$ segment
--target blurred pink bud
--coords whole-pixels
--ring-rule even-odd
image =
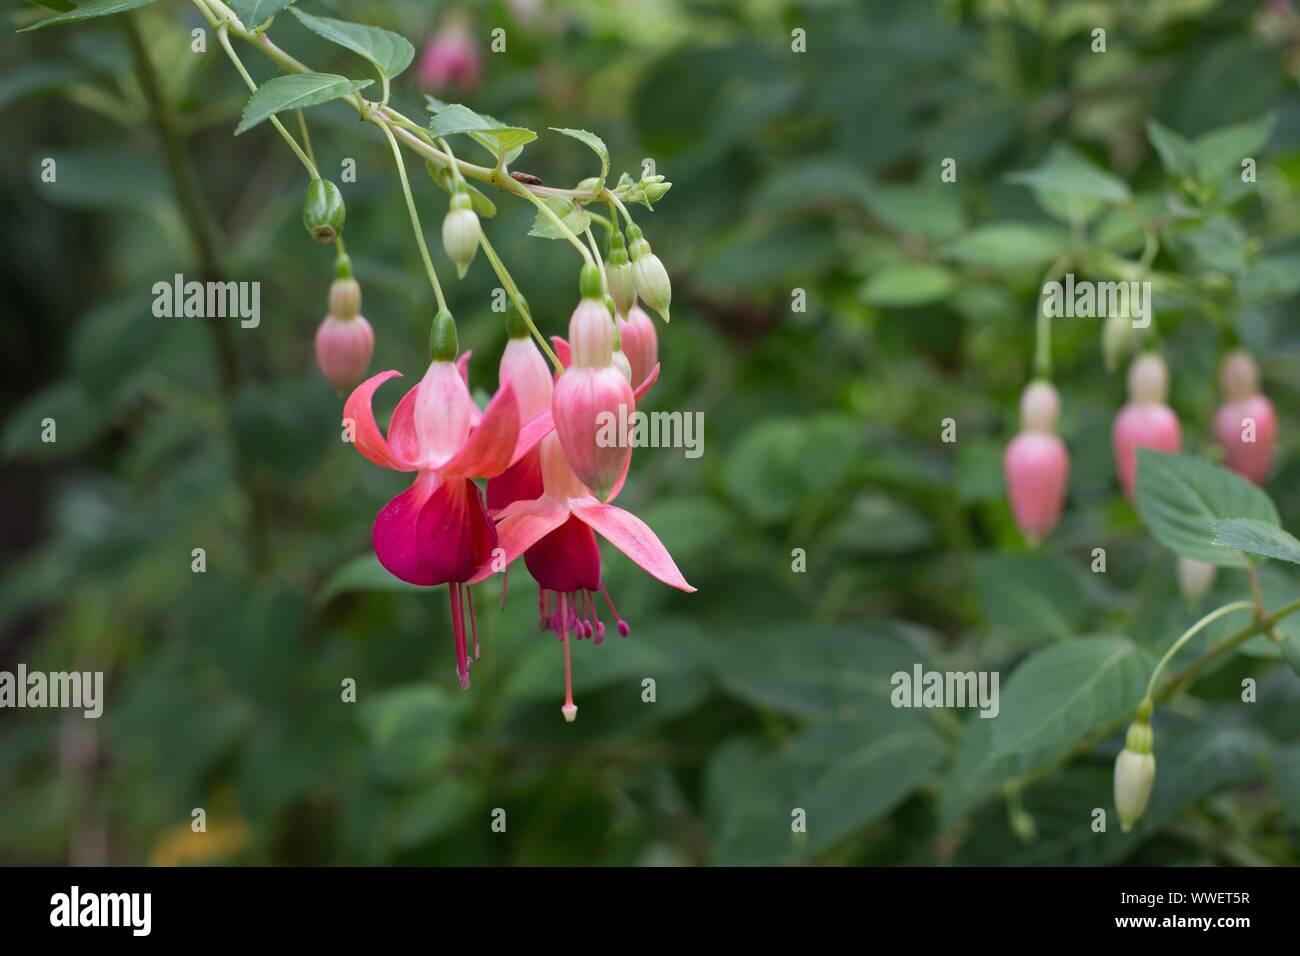
[[[1119,480],[1130,501],[1135,501],[1137,449],[1143,447],[1166,452],[1178,452],[1181,448],[1181,428],[1178,418],[1165,402],[1168,390],[1168,372],[1162,359],[1152,352],[1136,359],[1130,367],[1128,379],[1129,401],[1116,417],[1112,435],[1113,450]]]
[[[422,53],[419,68],[422,88],[437,92],[448,88],[470,93],[478,87],[482,76],[482,56],[478,43],[469,28],[468,22],[462,17],[449,18],[425,47]]]
[[[1227,355],[1221,366],[1220,377],[1225,400],[1218,409],[1214,421],[1215,434],[1225,453],[1227,466],[1257,484],[1262,484],[1270,472],[1276,435],[1276,415],[1271,401],[1258,391],[1258,369],[1250,355],[1242,350]]]
[[[1059,399],[1053,385],[1044,381],[1035,381],[1027,387],[1021,401],[1022,430],[1008,446],[1004,460],[1004,470],[1010,503],[1016,523],[1031,544],[1036,544],[1055,527],[1059,520],[1067,489],[1070,461],[1066,446],[1054,432],[1059,410]]]
[[[345,319],[330,315],[323,320],[315,335],[315,349],[318,366],[324,376],[337,390],[348,390],[362,379],[369,367],[374,348],[374,336],[371,324],[361,315]]]

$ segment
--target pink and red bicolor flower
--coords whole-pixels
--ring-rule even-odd
[[[421,382],[409,390],[393,412],[386,438],[375,423],[371,402],[374,393],[384,382],[401,374],[393,369],[370,377],[355,389],[344,405],[344,420],[353,424],[356,449],[371,462],[396,471],[416,473],[413,485],[387,503],[375,519],[371,538],[379,562],[399,579],[419,586],[449,585],[457,659],[457,672],[462,688],[469,687],[469,659],[464,618],[467,606],[476,659],[478,654],[475,622],[467,585],[497,546],[497,532],[473,478],[498,476],[506,470],[526,443],[529,448],[539,440],[538,422],[521,424],[519,402],[507,381],[481,413],[468,391],[466,368],[468,352],[457,362],[433,360]]]

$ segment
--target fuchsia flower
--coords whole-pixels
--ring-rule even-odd
[[[1136,358],[1130,367],[1128,377],[1129,401],[1116,418],[1113,429],[1112,440],[1118,477],[1129,500],[1134,501],[1138,447],[1146,447],[1165,452],[1178,452],[1181,447],[1181,426],[1176,415],[1165,402],[1168,391],[1168,372],[1162,359],[1153,352]]]
[[[539,450],[544,493],[533,501],[518,500],[501,511],[497,528],[498,543],[508,563],[521,556],[539,586],[538,600],[542,627],[553,630],[566,649],[566,702],[562,710],[569,721],[577,714],[573,701],[568,638],[593,638],[600,644],[606,630],[599,617],[596,595],[604,599],[621,635],[626,636],[630,628],[617,612],[601,578],[599,551],[593,531],[600,534],[655,578],[686,593],[696,590],[686,582],[667,550],[648,526],[634,515],[609,503],[601,503],[576,475],[565,454],[557,434],[545,436]],[[470,583],[476,583],[492,573],[490,565],[481,568]],[[610,500],[618,494],[627,468],[612,486]]]
[[[1228,355],[1221,364],[1220,378],[1225,400],[1216,413],[1214,421],[1215,434],[1225,453],[1228,467],[1257,484],[1262,484],[1270,472],[1276,435],[1276,415],[1271,401],[1258,390],[1258,369],[1252,357],[1244,351],[1237,351]]]
[[[657,333],[652,318],[635,303],[628,311],[626,317],[620,315],[617,319],[621,349],[628,359],[631,370],[631,382],[637,383],[645,380],[658,363],[658,352]]]
[[[463,15],[454,15],[447,18],[438,32],[428,43],[422,52],[419,69],[422,88],[436,92],[450,88],[470,93],[478,87],[482,77],[482,55],[477,42],[470,29],[468,21]]]
[[[542,414],[550,415],[553,387],[550,367],[528,335],[528,329],[512,315],[511,335],[503,352],[499,368],[499,379],[502,386],[510,382],[520,406],[521,418],[526,421]],[[516,500],[529,500],[539,497],[543,491],[539,452],[534,445],[499,475],[490,479],[487,486],[487,508],[494,514]]]
[[[571,317],[569,343],[571,362],[555,384],[552,405],[555,428],[566,457],[579,479],[594,490],[601,500],[607,500],[616,480],[627,470],[632,448],[616,439],[628,433],[628,421],[635,408],[635,399],[629,379],[614,363],[615,324],[609,310],[601,299],[599,273],[592,265],[583,269],[583,297]]]
[[[1047,381],[1034,381],[1026,389],[1021,400],[1022,431],[1009,444],[1005,454],[1004,467],[1009,499],[1016,522],[1031,544],[1036,544],[1055,527],[1059,520],[1067,488],[1070,463],[1069,454],[1063,442],[1054,432],[1059,413],[1059,398],[1053,386]]]
[[[417,474],[411,488],[389,501],[376,517],[372,534],[373,547],[381,564],[399,579],[421,586],[449,585],[458,674],[462,688],[469,687],[469,662],[465,639],[464,608],[468,605],[476,659],[479,651],[467,584],[497,546],[497,531],[484,506],[482,496],[471,478],[500,475],[513,462],[521,437],[519,404],[510,382],[506,381],[481,414],[470,396],[465,369],[468,353],[456,364],[455,328],[449,315],[442,313],[435,319],[433,358],[422,381],[406,393],[392,414],[387,439],[378,431],[370,401],[380,385],[401,373],[392,370],[375,375],[359,385],[345,403],[344,418],[355,426],[355,446],[364,457],[383,467]],[[536,433],[524,430],[523,441],[537,443]]]

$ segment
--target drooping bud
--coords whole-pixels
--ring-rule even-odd
[[[1152,752],[1153,738],[1148,716],[1140,712],[1139,717],[1128,728],[1125,747],[1117,757],[1114,769],[1114,800],[1123,831],[1128,833],[1145,812],[1152,791],[1156,773],[1156,763]],[[1143,708],[1149,713],[1149,707],[1144,703]]]
[[[630,310],[621,313],[617,323],[622,349],[630,364],[632,384],[636,388],[645,380],[658,361],[657,333],[653,321],[644,310],[634,305]]]
[[[1054,432],[1059,414],[1059,397],[1051,383],[1039,380],[1031,383],[1022,395],[1021,404],[1022,431],[1009,443],[1004,459],[1004,471],[1012,513],[1018,526],[1034,546],[1057,525],[1062,510],[1068,482],[1070,463],[1068,449]]]
[[[601,500],[605,499],[630,459],[629,420],[635,408],[635,400],[628,376],[614,364],[614,350],[617,333],[613,321],[599,296],[599,276],[597,272],[594,291],[586,273],[583,282],[584,297],[571,316],[570,330],[571,363],[555,383],[552,406],[557,436],[567,461],[579,479],[593,490]]]
[[[1210,590],[1217,575],[1217,566],[1180,555],[1177,560],[1177,578],[1181,594],[1191,606],[1196,607]]]
[[[422,54],[419,69],[421,85],[424,89],[436,92],[448,88],[471,92],[480,84],[482,72],[482,55],[467,18],[458,14],[448,17],[445,23],[426,46]]]
[[[634,224],[628,226],[628,235],[631,241],[630,251],[634,286],[638,295],[667,322],[670,321],[669,308],[671,300],[671,283],[665,268],[638,227]]]
[[[315,179],[310,182],[304,198],[303,211],[303,223],[309,234],[319,244],[329,244],[334,242],[342,232],[346,213],[340,190],[331,180]]]
[[[336,389],[345,390],[357,384],[364,376],[369,367],[374,348],[374,334],[370,324],[362,315],[356,314],[352,317],[344,319],[334,315],[327,315],[317,330],[314,342],[317,363],[323,375]]]
[[[621,233],[616,233],[611,241],[611,250],[606,267],[606,277],[610,294],[613,298],[617,312],[621,315],[627,316],[636,304],[636,292],[633,271]]]
[[[628,380],[630,385],[633,383],[633,376],[630,362],[626,354],[621,350],[616,350],[612,353],[611,362]]]
[[[431,326],[429,343],[430,357],[432,362],[455,362],[459,351],[457,330],[454,320],[448,311],[440,310],[435,316]]]
[[[1165,403],[1168,390],[1168,371],[1162,359],[1154,353],[1147,353],[1134,360],[1128,374],[1129,401],[1116,417],[1112,433],[1112,442],[1118,478],[1130,501],[1134,500],[1136,484],[1137,448],[1144,447],[1166,452],[1178,452],[1181,447],[1181,427],[1176,415]]]
[[[481,236],[481,227],[478,217],[473,211],[470,196],[462,190],[452,192],[449,211],[443,221],[442,234],[444,248],[449,258],[456,266],[459,277],[463,278],[478,249]]]
[[[1220,367],[1220,381],[1225,400],[1216,412],[1214,423],[1216,438],[1225,452],[1227,467],[1257,484],[1263,484],[1271,469],[1277,426],[1276,413],[1270,400],[1258,390],[1258,367],[1248,352],[1238,350],[1226,356]]]
[[[1102,348],[1106,370],[1112,372],[1118,368],[1120,363],[1140,347],[1143,332],[1133,326],[1132,319],[1127,316],[1115,314],[1108,317],[1104,324],[1102,334]]]

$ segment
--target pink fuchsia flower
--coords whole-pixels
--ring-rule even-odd
[[[658,353],[657,334],[653,321],[647,313],[634,303],[624,318],[621,314],[617,319],[621,350],[626,356],[629,362],[631,371],[631,380],[634,385],[645,380],[658,363]]]
[[[376,465],[417,475],[409,489],[388,502],[376,517],[372,533],[373,547],[381,565],[401,580],[420,586],[449,585],[458,674],[463,690],[470,685],[464,614],[468,605],[476,659],[479,653],[468,583],[497,545],[497,533],[473,478],[500,475],[513,461],[520,438],[520,407],[509,382],[505,383],[481,414],[469,393],[463,361],[458,368],[455,326],[445,311],[435,318],[432,360],[423,379],[405,395],[393,412],[386,439],[375,424],[371,403],[374,392],[386,381],[401,374],[394,370],[377,374],[359,385],[344,405],[345,422],[353,423],[356,449]]]
[[[1225,453],[1228,468],[1261,485],[1270,473],[1276,436],[1277,419],[1271,401],[1260,392],[1258,386],[1258,369],[1252,357],[1246,351],[1237,351],[1228,355],[1221,364],[1220,379],[1225,400],[1216,413],[1214,421],[1215,434]]]
[[[635,399],[629,378],[614,363],[615,328],[613,317],[601,297],[599,272],[593,265],[584,266],[582,284],[583,297],[571,317],[569,343],[571,362],[555,384],[551,408],[556,430],[565,455],[579,479],[595,491],[600,500],[607,499],[616,480],[626,469],[632,453],[631,445],[617,439],[627,434],[630,417],[635,408]]]
[[[539,449],[545,493],[534,501],[515,501],[500,514],[497,529],[498,543],[508,564],[523,554],[528,569],[540,586],[538,598],[543,628],[551,629],[565,645],[566,671],[566,701],[563,709],[566,719],[572,720],[577,711],[573,704],[568,639],[584,638],[603,639],[605,628],[599,617],[597,594],[605,601],[621,635],[629,634],[628,624],[620,617],[602,581],[599,552],[594,533],[598,533],[659,581],[690,594],[696,590],[685,580],[666,548],[648,526],[633,514],[608,503],[601,503],[574,472],[555,433],[543,439]],[[490,564],[479,570],[472,584],[488,576],[492,571]],[[609,495],[615,497],[622,483],[620,478]]]
[[[1007,447],[1004,462],[1005,477],[1011,506],[1015,521],[1030,543],[1035,545],[1055,527],[1059,520],[1066,493],[1070,463],[1069,454],[1063,442],[1054,432],[1059,414],[1059,398],[1053,386],[1045,381],[1035,381],[1026,388],[1021,400],[1021,431]]]
[[[499,379],[502,386],[510,382],[520,406],[521,418],[526,421],[539,415],[550,414],[553,390],[553,381],[550,368],[540,352],[529,336],[527,327],[516,313],[512,313],[508,340],[499,364]],[[490,512],[495,513],[516,500],[533,500],[543,493],[541,469],[538,449],[534,445],[500,475],[489,479],[487,486],[487,505]]]
[[[1144,447],[1167,452],[1178,452],[1181,447],[1181,428],[1178,418],[1165,402],[1168,391],[1168,372],[1162,359],[1153,352],[1137,357],[1130,367],[1128,377],[1129,401],[1117,416],[1113,427],[1112,442],[1118,477],[1129,500],[1135,501],[1137,448]]]
[[[436,92],[449,89],[472,93],[481,83],[483,62],[479,45],[471,31],[468,20],[463,15],[457,14],[448,17],[438,32],[428,43],[422,52],[419,69],[421,84],[424,89]]]
[[[315,334],[314,346],[318,366],[326,380],[337,389],[341,390],[352,387],[363,377],[369,366],[373,354],[374,334],[371,325],[360,313],[360,289],[357,281],[348,275],[337,278],[331,285],[329,296],[330,310]]]

